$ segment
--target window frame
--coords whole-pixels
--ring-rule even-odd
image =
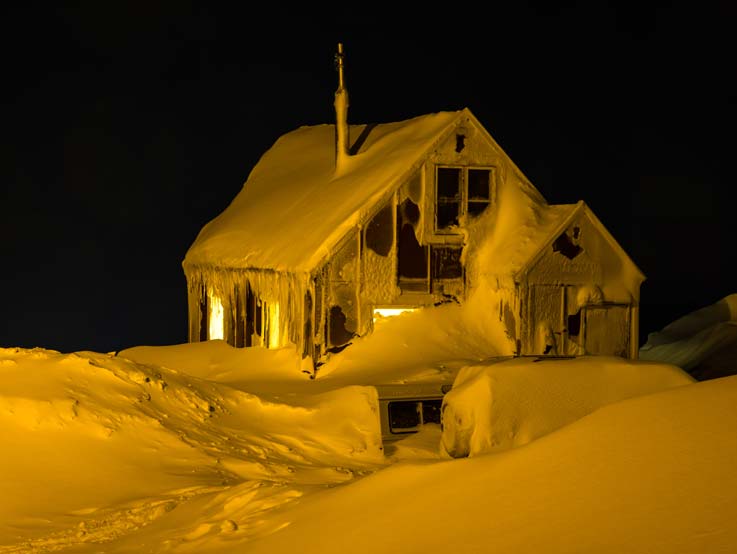
[[[434,175],[434,201],[433,206],[434,210],[433,219],[434,233],[443,235],[452,234],[458,234],[451,225],[441,228],[438,223],[439,206],[452,203],[449,196],[441,196],[439,189],[439,174],[441,169],[454,169],[460,171],[460,178],[458,200],[458,226],[468,217],[475,218],[480,216],[495,200],[496,166],[470,165],[436,164]],[[469,172],[477,170],[488,171],[489,178],[488,187],[488,200],[469,196]],[[471,213],[468,205],[487,205],[478,213]]]

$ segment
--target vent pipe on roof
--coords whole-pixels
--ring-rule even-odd
[[[336,114],[336,169],[338,169],[343,165],[344,161],[349,155],[349,129],[347,121],[347,113],[349,104],[347,91],[345,87],[344,74],[344,60],[343,47],[342,43],[338,43],[338,51],[335,57],[336,65],[339,77],[338,88],[335,93],[335,99],[334,103]]]

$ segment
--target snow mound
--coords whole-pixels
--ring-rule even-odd
[[[693,383],[694,379],[676,366],[650,362],[635,362],[615,357],[586,357],[568,359],[516,358],[466,367],[459,372],[451,390],[444,397],[442,409],[443,429],[440,449],[452,457],[474,456],[503,450],[525,444],[579,419],[606,404],[633,397]]]
[[[731,294],[710,305],[679,318],[666,326],[660,331],[649,334],[647,342],[640,348],[639,359],[675,364],[700,379],[737,374],[737,294]]]
[[[43,549],[80,538],[69,535],[70,525],[85,524],[84,541],[107,541],[149,523],[191,497],[252,480],[282,485],[337,484],[384,465],[376,388],[354,386],[308,395],[295,393],[277,402],[169,368],[135,362],[122,357],[90,352],[67,354],[41,349],[4,348],[0,350],[0,444],[4,445],[0,462],[0,552],[3,544],[30,541],[26,551],[42,550],[38,530],[44,528]],[[113,529],[104,522],[118,521]]]
[[[371,334],[354,340],[350,346],[338,354],[331,356],[326,364],[320,367],[317,374],[318,385],[371,384],[402,383],[432,380],[452,382],[458,369],[471,363],[476,363],[489,357],[509,353],[504,328],[493,310],[484,309],[479,297],[479,303],[468,303],[464,304],[448,303],[411,312],[407,312],[380,322]]]
[[[733,525],[737,509],[737,441],[733,440],[737,422],[737,376],[684,386],[611,404],[526,446],[497,454],[435,463],[400,463],[343,487],[314,495],[308,503],[292,505],[271,522],[282,529],[249,545],[249,554],[291,552],[296,547],[305,554],[404,552],[519,552],[620,554],[734,552],[737,545],[737,526]]]

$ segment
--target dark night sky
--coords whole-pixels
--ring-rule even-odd
[[[503,9],[491,3],[483,14],[462,3],[467,13],[404,15],[350,2],[333,15],[275,6],[267,13],[250,11],[245,2],[228,9],[183,2],[68,3],[2,9],[4,81],[2,167],[2,317],[0,346],[45,347],[67,352],[81,350],[111,351],[138,345],[176,344],[186,341],[186,287],[180,261],[202,226],[224,209],[240,189],[256,161],[280,135],[301,125],[332,122],[336,76],[332,58],[338,41],[345,43],[351,123],[395,121],[431,112],[469,107],[551,204],[585,200],[648,277],[642,288],[641,324],[643,335],[690,311],[737,291],[734,157],[736,118],[735,8],[733,2],[673,4],[583,4],[515,3]]]

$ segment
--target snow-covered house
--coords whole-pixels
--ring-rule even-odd
[[[291,343],[312,363],[350,343],[354,337],[370,334],[377,319],[402,310],[427,307],[450,301],[486,303],[506,329],[509,354],[604,354],[635,358],[637,354],[639,289],[644,276],[585,203],[550,206],[468,109],[430,114],[395,123],[347,125],[347,99],[341,67],[340,84],[336,96],[337,123],[301,127],[279,138],[254,167],[239,194],[225,210],[202,229],[182,263],[188,283],[189,341],[224,339],[236,347],[259,345],[277,348]]]

